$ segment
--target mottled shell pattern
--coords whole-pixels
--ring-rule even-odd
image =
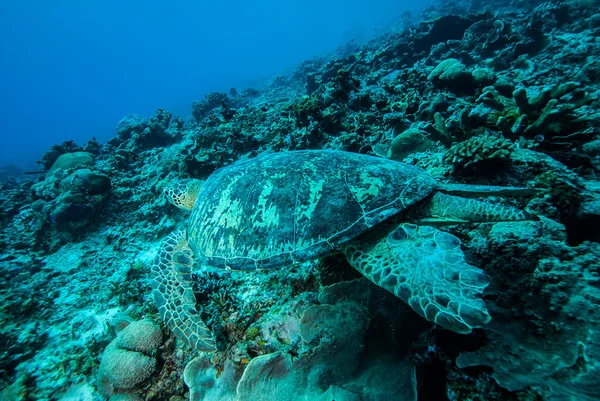
[[[423,170],[417,167],[367,155],[334,151],[297,151],[265,154],[253,159],[239,162],[214,172],[202,186],[191,214],[188,229],[188,242],[195,255],[203,265],[240,270],[276,267],[318,258],[337,251],[341,245],[428,196],[436,186],[436,181]]]

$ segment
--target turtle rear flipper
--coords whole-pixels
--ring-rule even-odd
[[[526,197],[537,195],[546,191],[545,189],[539,188],[513,187],[465,184],[448,184],[440,183],[436,186],[436,190],[445,194],[460,196],[464,198],[488,196],[499,196],[504,197],[508,196],[515,197],[521,196]]]
[[[151,281],[152,293],[161,317],[170,330],[185,343],[196,350],[213,353],[216,349],[215,340],[211,332],[202,321],[195,307],[195,299],[191,283],[191,269],[193,262],[193,254],[187,242],[184,230],[170,233],[162,242],[158,253],[151,267]]]
[[[349,262],[368,279],[394,294],[410,305],[418,314],[430,321],[455,332],[466,334],[476,327],[482,326],[491,319],[481,295],[491,279],[479,269],[466,263],[457,237],[430,226],[418,226],[411,224],[401,224],[386,236],[365,241],[357,240],[346,247],[344,251]]]
[[[412,221],[419,223],[434,225],[438,226],[441,225],[456,224],[474,222],[499,222],[522,221],[538,221],[539,217],[526,211],[511,206],[507,206],[479,201],[475,199],[469,199],[445,194],[437,192],[425,199],[413,213],[411,217]]]

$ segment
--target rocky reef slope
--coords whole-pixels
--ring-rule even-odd
[[[525,1],[484,1],[441,3],[425,12],[418,22],[405,15],[396,28],[365,44],[349,43],[331,55],[306,61],[291,74],[276,77],[263,88],[213,93],[194,103],[188,121],[161,109],[150,119],[131,114],[119,122],[115,137],[103,145],[93,140],[82,146],[69,142],[54,146],[41,161],[44,172],[36,181],[5,180],[0,186],[0,296],[0,399],[5,400],[434,400],[600,400],[600,230],[600,100],[600,15],[594,2],[581,0]],[[186,224],[187,216],[167,203],[162,193],[167,183],[182,177],[206,178],[215,169],[261,153],[299,149],[337,149],[370,154],[418,165],[443,182],[537,187],[545,190],[528,199],[497,199],[540,215],[542,221],[454,226],[445,228],[460,238],[470,263],[483,269],[493,279],[484,296],[493,322],[465,336],[436,327],[419,318],[403,302],[366,281],[338,256],[273,271],[237,272],[202,269],[194,276],[198,310],[217,338],[218,352],[200,356],[176,341],[163,326],[150,295],[149,267],[162,237]]]

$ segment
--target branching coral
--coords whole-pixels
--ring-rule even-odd
[[[529,95],[525,88],[516,89],[513,93],[512,99],[502,96],[495,87],[486,87],[476,101],[491,108],[496,111],[490,114],[486,120],[485,125],[499,129],[506,133],[521,134],[530,137],[541,135],[551,139],[558,135],[571,133],[584,126],[591,121],[592,117],[584,114],[580,115],[582,108],[592,102],[593,98],[576,82],[569,81],[565,83],[542,89],[535,95]]]
[[[510,154],[514,147],[512,142],[500,136],[489,134],[484,134],[453,145],[446,153],[445,160],[456,168],[463,168],[474,167],[486,163],[492,162],[494,163],[506,161],[510,156]]]

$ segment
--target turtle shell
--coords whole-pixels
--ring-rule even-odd
[[[188,228],[188,241],[195,255],[203,264],[214,267],[241,270],[275,267],[317,258],[337,251],[341,245],[426,197],[435,187],[436,181],[423,170],[417,167],[381,158],[349,152],[312,150],[264,154],[256,158],[236,163],[216,171],[207,179],[199,193],[190,217]]]

